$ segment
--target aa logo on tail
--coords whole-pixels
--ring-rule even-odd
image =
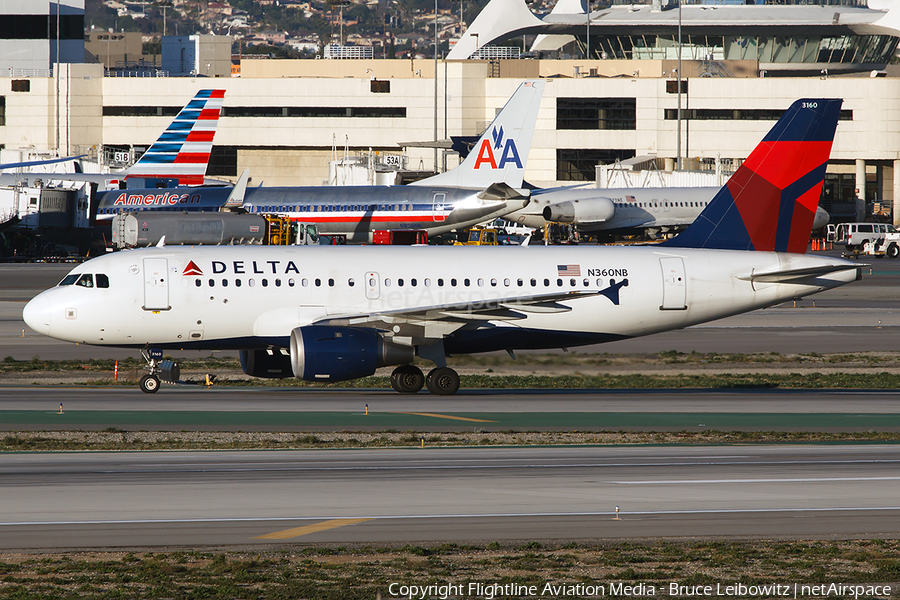
[[[479,146],[475,163],[474,169],[479,169],[484,165],[489,165],[491,169],[502,169],[509,163],[514,164],[517,168],[522,169],[523,167],[514,139],[509,138],[504,141],[504,132],[502,126],[498,129],[495,125],[491,133],[491,137],[493,140],[493,148],[490,140],[486,138],[482,139]],[[501,155],[497,161],[497,154]]]

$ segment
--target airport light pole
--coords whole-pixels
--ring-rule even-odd
[[[681,171],[682,167],[681,144],[681,90],[682,68],[681,53],[682,55],[682,2],[679,0],[678,9],[678,39],[677,50],[678,54],[677,61],[677,128],[676,155],[676,169]]]
[[[433,133],[435,145],[434,150],[434,169],[437,174],[439,172],[438,161],[438,150],[437,146],[438,136],[438,1],[435,0],[434,7],[434,133]]]
[[[586,29],[586,59],[590,60],[590,32],[591,10],[591,5],[590,0],[587,0],[586,3],[587,22]],[[523,53],[524,51],[524,41],[523,43]]]

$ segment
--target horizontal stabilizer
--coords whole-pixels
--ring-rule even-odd
[[[477,195],[479,199],[488,200],[502,201],[514,199],[526,199],[529,197],[514,188],[503,182],[498,182],[491,185]]]
[[[820,266],[795,269],[790,269],[775,271],[767,271],[738,277],[739,279],[747,281],[763,283],[789,283],[800,280],[829,274],[869,266],[862,264],[829,264]]]

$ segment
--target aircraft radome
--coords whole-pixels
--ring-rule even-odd
[[[119,252],[96,258],[74,268],[57,286],[36,296],[24,307],[24,321],[37,332],[71,342],[145,349],[150,371],[140,383],[145,392],[157,391],[163,349],[239,349],[245,373],[261,377],[297,377],[313,381],[341,381],[372,375],[379,366],[397,365],[390,380],[398,392],[416,392],[426,385],[433,394],[453,394],[460,387],[457,373],[446,366],[446,355],[501,350],[570,347],[645,335],[693,325],[807,296],[857,280],[859,264],[839,259],[805,254],[842,101],[806,98],[794,103],[690,227],[674,239],[655,246],[509,247],[283,247],[279,246],[161,247]],[[426,377],[413,363],[416,355],[437,365]]]

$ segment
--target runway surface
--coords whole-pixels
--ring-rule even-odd
[[[611,430],[698,431],[714,429],[728,431],[900,431],[900,404],[896,390],[589,390],[464,390],[450,398],[435,397],[425,392],[407,397],[388,390],[346,390],[338,389],[165,387],[152,397],[130,388],[53,387],[0,387],[0,430],[102,430],[110,427],[130,431],[151,430],[174,431],[362,431],[392,430],[433,431],[529,431],[552,430],[607,431]]]
[[[289,543],[463,541],[723,536],[774,537],[894,537],[900,533],[900,447],[892,445],[807,445],[801,446],[629,447],[439,449],[183,453],[126,453],[18,454],[5,457],[0,466],[0,548],[98,548],[154,546],[261,545]]]

